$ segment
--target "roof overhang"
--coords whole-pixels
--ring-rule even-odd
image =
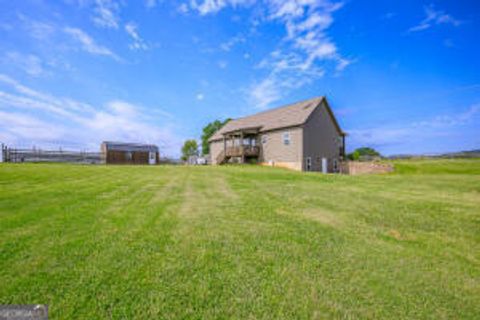
[[[133,152],[159,152],[159,150],[157,146],[156,145],[148,144],[132,143],[114,142],[107,141],[102,143],[104,144],[106,150],[111,151]]]
[[[242,134],[256,134],[261,131],[262,126],[253,126],[255,127],[250,127],[240,128],[222,133],[223,136],[235,135]]]

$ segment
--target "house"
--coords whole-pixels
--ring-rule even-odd
[[[314,98],[230,121],[209,139],[211,160],[212,164],[221,164],[229,162],[252,163],[283,167],[301,171],[339,172],[339,162],[345,158],[345,134],[341,129],[325,97]]]
[[[189,156],[186,162],[186,164],[191,165],[204,165],[208,164],[207,158],[205,157],[200,156],[196,155],[192,155],[194,156]]]
[[[146,164],[153,165],[159,163],[159,150],[156,145],[132,143],[110,142],[103,142],[101,145],[101,152],[103,161],[107,164]]]

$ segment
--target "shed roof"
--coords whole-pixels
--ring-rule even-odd
[[[258,128],[258,131],[261,132],[290,127],[298,126],[304,124],[308,119],[311,114],[322,101],[326,100],[325,96],[321,96],[269,110],[245,117],[232,120],[214,134],[208,141],[213,141],[222,139],[224,134],[250,128]],[[344,133],[340,129],[327,103],[326,104],[327,108],[340,133]]]
[[[116,151],[135,152],[135,151],[140,152],[158,152],[158,148],[156,145],[150,144],[131,143],[117,142],[106,141],[102,143],[106,146],[106,150]]]

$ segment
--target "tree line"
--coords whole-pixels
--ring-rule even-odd
[[[189,139],[185,141],[183,147],[182,145],[181,154],[182,154],[181,158],[184,162],[191,156],[196,156],[200,155],[200,154],[204,156],[209,154],[210,150],[209,149],[209,145],[208,141],[213,135],[213,134],[219,130],[227,123],[232,119],[228,118],[222,121],[220,120],[216,120],[209,123],[202,129],[201,142],[201,149],[200,151],[197,140],[193,139]]]

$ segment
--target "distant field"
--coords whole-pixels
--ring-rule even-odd
[[[174,167],[86,166],[46,164],[0,165],[0,304],[48,303],[52,319],[136,318],[141,319],[204,318],[271,319],[377,318],[394,319],[480,319],[480,161],[475,160],[396,161],[396,174],[369,176],[347,176],[298,173],[280,169],[253,166],[209,167]]]

